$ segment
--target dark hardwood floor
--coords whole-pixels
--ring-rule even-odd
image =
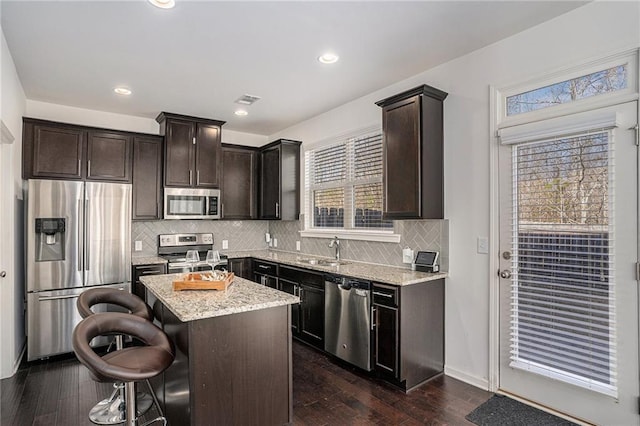
[[[446,376],[440,376],[408,394],[404,393],[381,381],[370,379],[356,369],[340,364],[315,350],[295,341],[293,351],[294,419],[295,425],[367,425],[371,424],[394,425],[459,425],[472,424],[464,419],[465,415],[490,397],[492,394]],[[13,377],[0,381],[1,402],[0,409],[0,425],[7,426],[45,425],[49,426],[92,425],[87,416],[89,409],[99,400],[106,397],[112,389],[110,384],[96,383],[90,378],[86,369],[78,363],[74,357],[68,356],[41,362],[24,363]],[[144,419],[150,419],[156,416],[155,410],[151,410]]]

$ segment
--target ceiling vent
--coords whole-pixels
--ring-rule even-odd
[[[255,96],[247,94],[245,94],[238,99],[234,102],[243,105],[251,105],[262,98],[258,97],[260,96]]]

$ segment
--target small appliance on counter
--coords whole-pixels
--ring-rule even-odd
[[[434,273],[439,272],[439,266],[437,263],[439,255],[439,252],[423,251],[418,251],[414,262],[412,265],[412,270],[424,272]]]

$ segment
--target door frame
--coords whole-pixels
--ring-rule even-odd
[[[640,66],[639,62],[640,50],[636,46],[619,50],[610,55],[593,57],[576,66],[575,64],[552,71],[534,76],[530,80],[515,84],[489,85],[489,139],[489,197],[489,278],[489,352],[488,391],[499,393],[500,358],[500,282],[498,274],[500,266],[499,252],[500,232],[499,168],[499,143],[498,130],[501,124],[502,112],[500,103],[505,92],[517,87],[531,86],[532,82],[547,82],[555,78],[564,77],[579,70],[586,70],[600,64],[604,64],[622,57],[635,58],[634,69],[629,75],[629,88],[635,88],[635,93],[626,92],[620,95],[612,95],[605,99],[591,98],[582,101],[580,106],[572,110],[565,108],[557,115],[565,115],[639,100],[640,76]],[[537,121],[554,117],[543,109],[541,113],[530,121]],[[640,254],[640,214],[638,220],[638,245]],[[640,157],[637,175],[638,187],[640,192]],[[640,106],[638,112],[637,122],[640,123]],[[640,195],[638,201],[638,212],[640,212]],[[516,399],[521,399],[516,396],[510,395]],[[531,404],[530,400],[524,402]]]

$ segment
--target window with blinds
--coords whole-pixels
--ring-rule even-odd
[[[337,144],[306,152],[305,157],[306,169],[307,217],[311,219],[308,223],[311,228],[368,229],[391,229],[394,222],[382,219],[382,136],[380,132],[348,139]]]
[[[511,366],[526,369],[547,376],[614,395],[616,389],[615,336],[613,237],[613,180],[610,176],[613,155],[609,131],[599,131],[566,138],[517,145],[513,147],[512,253],[511,318]]]

